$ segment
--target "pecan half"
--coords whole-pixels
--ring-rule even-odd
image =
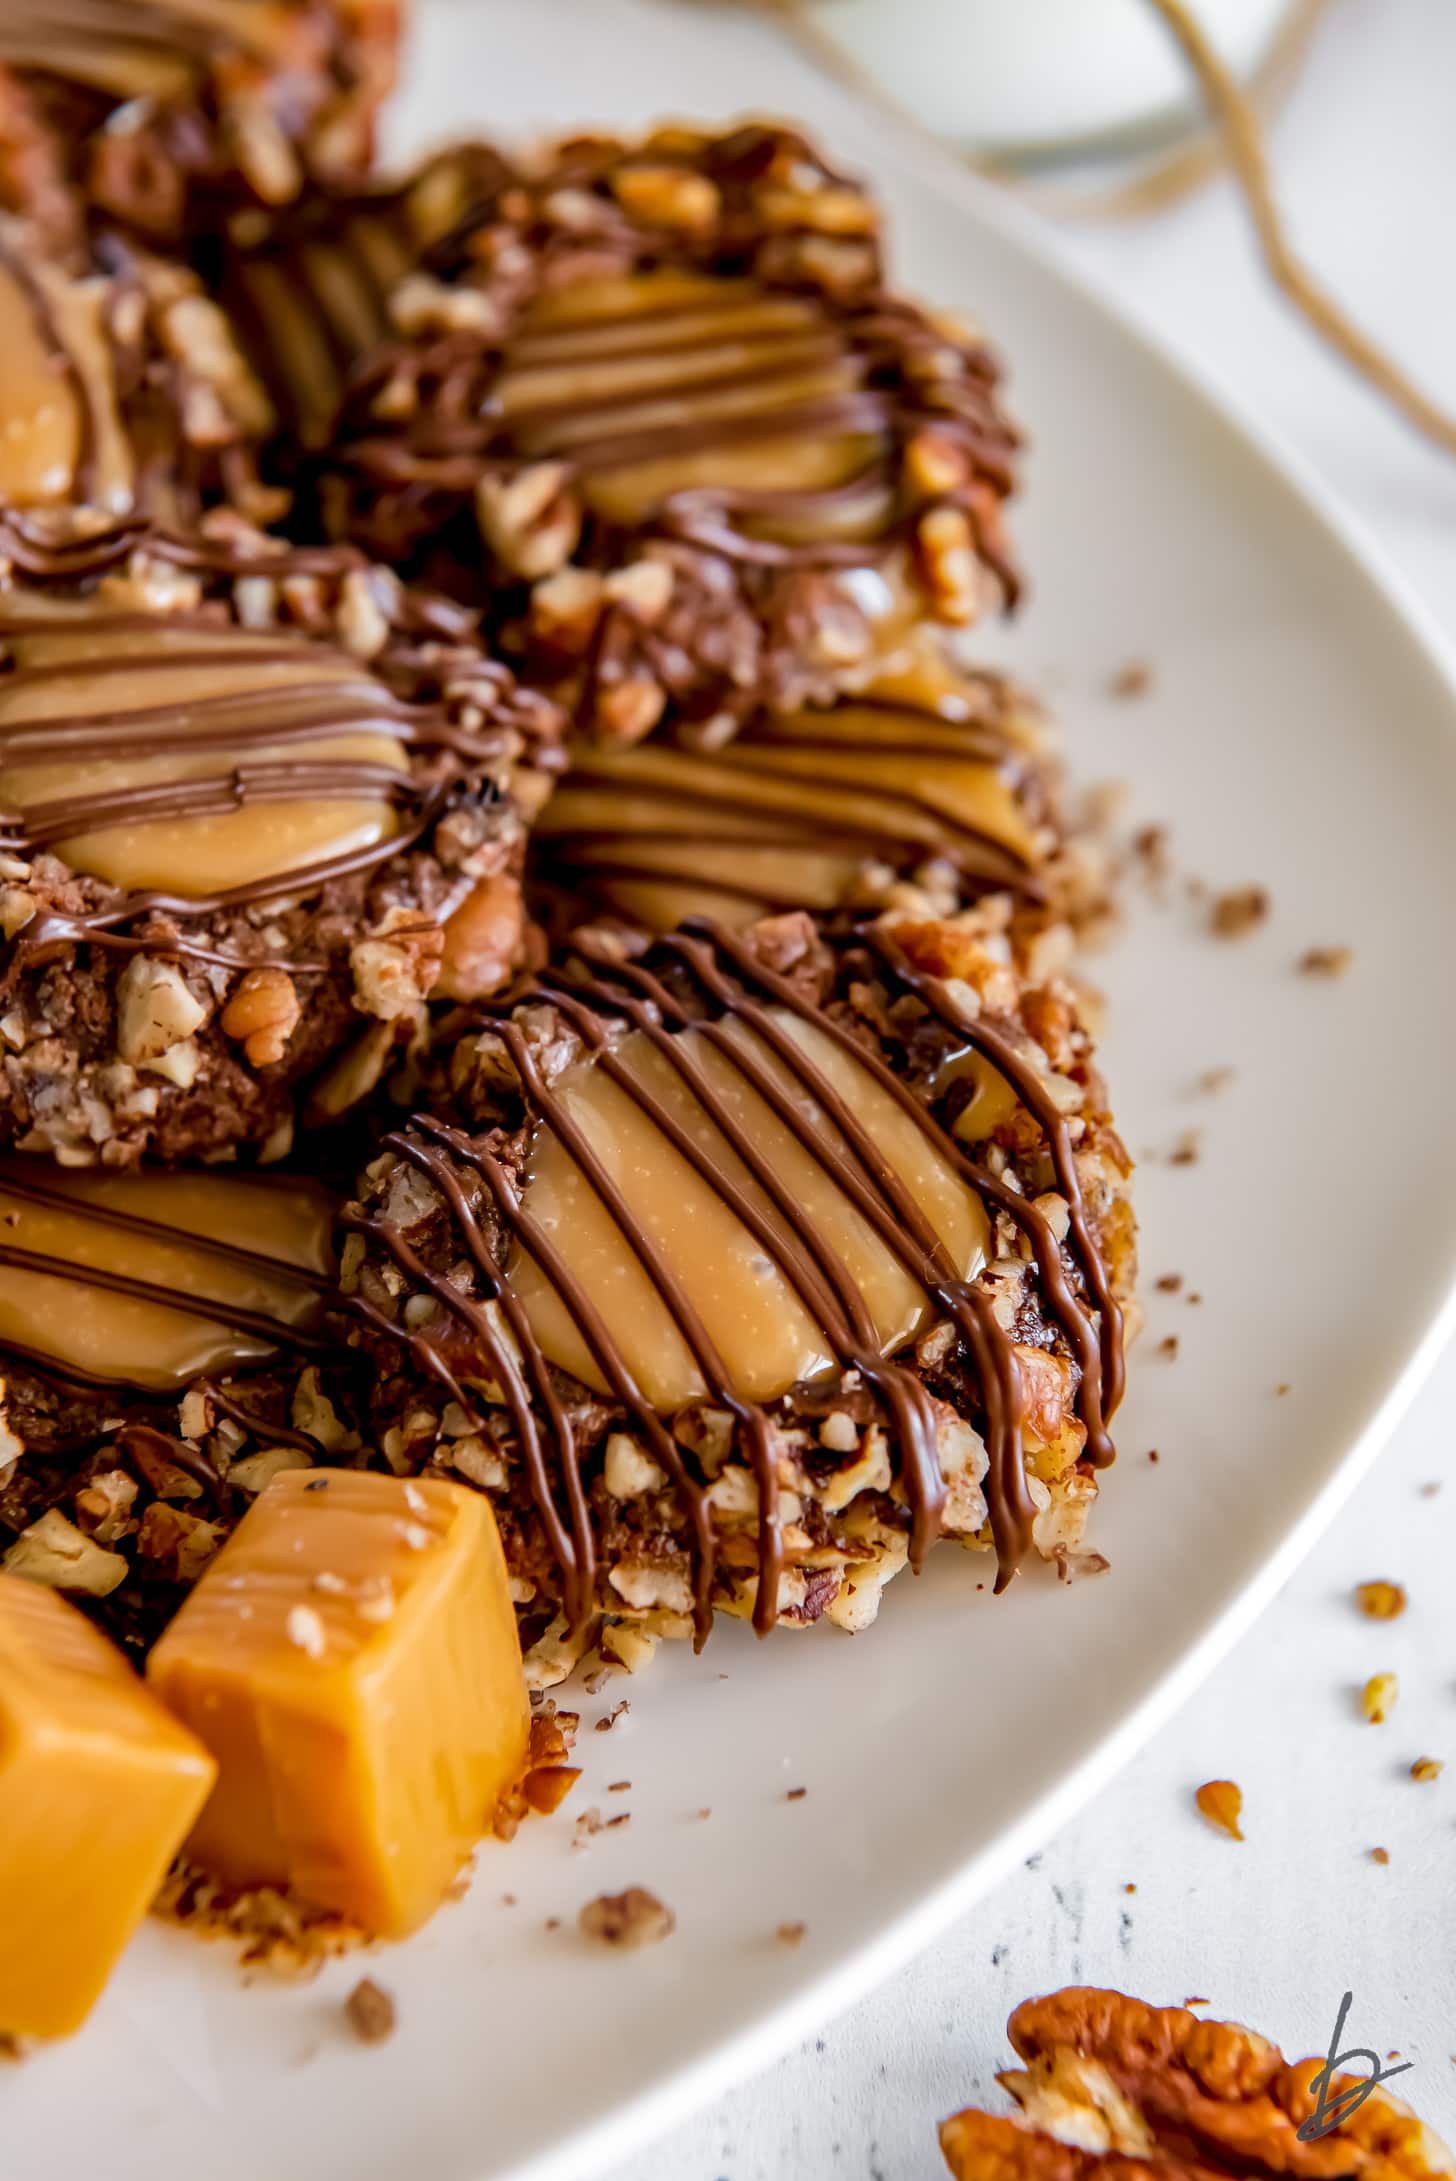
[[[1264,2171],[1303,2177],[1334,2177],[1375,2167],[1414,2175],[1451,2170],[1451,2155],[1407,2109],[1385,2092],[1376,2090],[1328,2134],[1302,2143],[1297,2130],[1315,2111],[1310,2084],[1325,2063],[1317,2057],[1287,2063],[1277,2045],[1241,2024],[1203,2020],[1183,2007],[1160,2008],[1114,1992],[1073,1988],[1025,2004],[1013,2014],[1007,2028],[1018,2054],[1033,2064],[1060,2050],[1095,2061],[1144,2120],[1159,2151],[1187,2164],[1191,2147],[1198,2164],[1237,2172]]]

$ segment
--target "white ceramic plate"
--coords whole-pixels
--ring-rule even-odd
[[[578,2181],[828,2016],[916,1947],[1105,1781],[1266,1600],[1380,1443],[1441,1334],[1456,1252],[1456,1134],[1448,1122],[1456,1008],[1445,950],[1456,927],[1454,697],[1431,648],[1362,548],[1297,478],[1058,265],[1000,205],[819,82],[750,19],[635,0],[439,0],[425,15],[402,141],[475,122],[517,128],[763,106],[806,115],[886,193],[906,278],[984,319],[1015,364],[1015,397],[1035,431],[1034,481],[1020,527],[1037,588],[1014,657],[1058,692],[1089,775],[1131,778],[1146,816],[1170,821],[1181,863],[1219,883],[1266,882],[1275,906],[1267,928],[1237,945],[1209,941],[1185,898],[1140,913],[1104,968],[1115,1009],[1105,1057],[1129,1143],[1141,1154],[1205,1127],[1200,1163],[1146,1165],[1140,1197],[1148,1275],[1181,1270],[1202,1306],[1157,1299],[1096,1530],[1113,1574],[1069,1589],[1025,1575],[1000,1602],[976,1591],[977,1563],[947,1549],[921,1582],[897,1581],[871,1635],[754,1638],[729,1625],[699,1662],[680,1648],[628,1688],[633,1712],[607,1736],[590,1731],[609,1694],[585,1701],[584,1784],[559,1817],[482,1854],[474,1890],[417,1941],[370,1964],[398,1995],[399,2034],[367,2051],[342,2032],[338,2007],[357,1962],[304,1989],[242,1988],[229,1957],[156,1928],[144,1934],[84,2038],[0,2076],[5,2181],[95,2172],[112,2181],[395,2181]],[[630,1958],[592,1952],[573,1927],[586,1898],[646,1882],[677,1911],[671,1943]],[[1154,662],[1156,693],[1134,705],[1100,699],[1108,670],[1134,656]],[[1355,967],[1336,984],[1292,973],[1306,945],[1353,942]],[[574,1853],[573,1816],[594,1801],[632,1821]],[[1219,1100],[1189,1095],[1200,1071],[1229,1063],[1239,1079]],[[797,1952],[774,1941],[784,1919],[809,1926]],[[1176,1363],[1151,1353],[1168,1330],[1182,1338]]]

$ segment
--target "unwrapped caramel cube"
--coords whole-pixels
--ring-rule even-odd
[[[530,1710],[502,1549],[488,1502],[459,1485],[349,1471],[284,1471],[263,1492],[152,1652],[148,1673],[161,1696],[204,1740],[219,1762],[220,1779],[190,1839],[189,1856],[228,1885],[284,1887],[380,1936],[402,1936],[434,1912],[525,1761]]]
[[[36,2037],[66,2035],[82,2025],[148,1908],[212,1785],[216,1768],[206,1749],[172,1718],[115,1647],[74,1607],[41,1585],[0,1575],[0,2034]]]

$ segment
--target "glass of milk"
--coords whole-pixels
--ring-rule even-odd
[[[1202,109],[1186,62],[1149,0],[814,0],[817,23],[864,70],[929,129],[966,148],[1026,159],[1112,147],[1136,134],[1171,131]],[[1198,19],[1225,60],[1242,76],[1257,68],[1290,5],[1290,0],[1193,0]]]

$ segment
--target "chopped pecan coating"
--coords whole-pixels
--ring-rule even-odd
[[[170,242],[223,206],[280,204],[298,195],[308,181],[358,173],[371,155],[375,109],[393,84],[401,20],[399,0],[307,0],[307,4],[260,7],[250,0],[146,0],[49,0],[45,7],[11,6],[0,12],[0,200],[48,220],[51,231],[64,234],[84,218],[106,217]]]

